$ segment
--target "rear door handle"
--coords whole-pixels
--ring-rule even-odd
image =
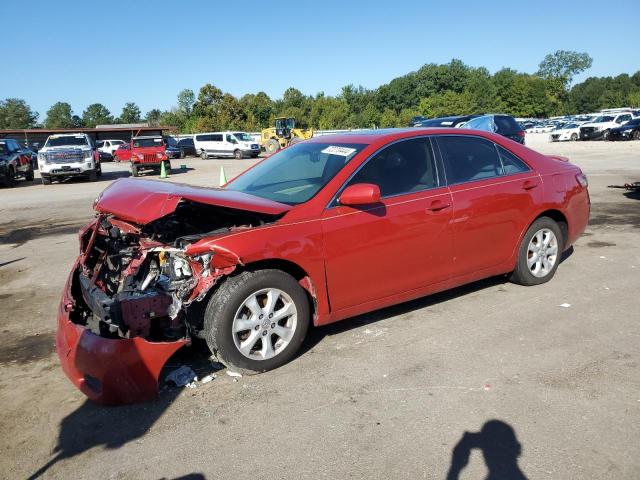
[[[429,212],[437,212],[441,210],[445,209],[451,206],[451,204],[446,202],[444,202],[441,200],[433,200],[427,208],[428,213]]]
[[[523,189],[526,190],[530,190],[537,187],[538,186],[538,182],[534,180],[525,180],[522,186]]]

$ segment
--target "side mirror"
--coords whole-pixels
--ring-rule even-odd
[[[376,184],[361,183],[359,184],[355,184],[348,187],[343,191],[338,200],[341,205],[347,205],[351,206],[373,204],[378,203],[381,198],[381,193],[379,188]]]

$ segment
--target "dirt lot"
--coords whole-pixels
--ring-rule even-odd
[[[56,307],[61,289],[77,250],[76,230],[92,216],[91,201],[111,180],[128,174],[124,165],[108,164],[101,183],[76,182],[45,187],[38,184],[0,190],[0,323],[2,333],[0,391],[0,478],[25,478],[35,473],[45,478],[112,479],[341,478],[446,478],[450,466],[464,467],[463,456],[453,455],[453,449],[467,431],[480,433],[463,437],[474,449],[460,479],[485,478],[489,464],[498,478],[510,478],[515,462],[529,479],[566,478],[597,479],[640,479],[640,322],[640,198],[605,186],[640,179],[640,143],[591,142],[547,144],[545,135],[528,135],[528,144],[546,153],[566,154],[589,175],[592,204],[592,224],[549,284],[528,288],[507,283],[499,277],[312,331],[301,356],[281,369],[235,382],[221,371],[216,380],[195,389],[167,389],[156,403],[105,409],[91,404],[68,382],[59,368],[53,345]],[[231,177],[253,162],[187,159],[188,171],[171,175],[170,181],[217,186],[221,163]]]

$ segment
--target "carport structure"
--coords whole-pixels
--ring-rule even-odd
[[[94,128],[49,129],[44,128],[26,129],[10,129],[0,130],[0,138],[11,138],[15,139],[20,143],[36,151],[43,146],[48,136],[55,134],[74,133],[86,133],[95,141],[111,139],[123,140],[129,142],[132,137],[143,135],[162,135],[175,132],[178,129],[174,126],[151,126],[146,123],[138,123],[134,124],[99,125]]]

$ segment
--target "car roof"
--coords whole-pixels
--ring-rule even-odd
[[[430,127],[409,127],[407,128],[392,128],[363,130],[326,135],[318,136],[312,138],[306,141],[312,143],[342,143],[363,144],[384,143],[391,140],[429,135],[469,135],[490,137],[495,134],[488,132],[469,129],[452,128]]]

